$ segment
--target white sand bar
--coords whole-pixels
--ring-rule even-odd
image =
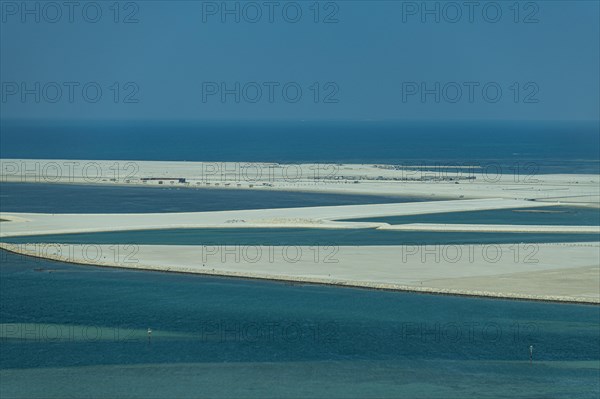
[[[0,219],[10,220],[0,226],[0,237],[8,237],[34,235],[158,229],[193,228],[258,228],[262,227],[321,228],[374,228],[385,225],[381,223],[349,222],[335,222],[334,220],[441,213],[466,211],[521,208],[558,205],[554,203],[540,203],[533,201],[506,199],[479,199],[402,203],[290,208],[183,213],[108,214],[48,214],[26,213],[0,213]]]
[[[35,159],[0,159],[0,182],[90,184],[207,189],[211,188],[271,191],[295,191],[352,194],[429,197],[450,199],[469,198],[498,198],[527,199],[597,206],[600,202],[600,176],[596,174],[539,174],[539,167],[534,163],[516,163],[510,167],[491,162],[469,165],[390,165],[356,164],[287,164],[256,162],[202,162],[75,160]]]
[[[379,226],[378,229],[383,230],[412,231],[429,231],[452,232],[504,232],[527,233],[579,233],[600,234],[600,226],[583,226],[561,225],[510,225],[488,224],[445,224],[423,223],[409,223],[411,224],[389,225]]]
[[[268,279],[384,289],[465,295],[593,303],[600,303],[600,243],[555,243],[551,244],[521,244],[459,245],[335,247],[281,246],[198,246],[136,245],[122,246],[117,250],[114,245],[30,244],[0,244],[0,248],[27,255],[76,263],[137,269]]]

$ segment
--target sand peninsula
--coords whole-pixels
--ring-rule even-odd
[[[535,163],[514,164],[509,167],[493,163],[474,165],[384,165],[362,164],[290,164],[247,162],[204,162],[71,160],[47,159],[0,159],[0,182],[54,183],[73,184],[101,184],[135,186],[185,188],[205,188],[296,191],[348,194],[407,196],[436,199],[460,199],[503,198],[566,203],[585,206],[600,206],[600,175],[584,174],[539,174]]]
[[[303,246],[219,246],[58,244],[54,243],[18,244],[0,243],[0,248],[11,253],[76,264],[129,269],[272,280],[296,283],[307,283],[426,293],[591,304],[600,304],[600,268],[598,264],[599,242],[583,243],[462,245],[420,245],[315,247]]]
[[[243,163],[30,160],[1,160],[1,182],[94,184],[205,189],[209,188],[295,191],[425,197],[436,201],[405,203],[183,213],[128,214],[64,214],[2,213],[1,238],[54,234],[181,228],[261,228],[374,229],[451,232],[456,231],[491,232],[600,233],[600,226],[565,226],[438,224],[418,223],[402,225],[344,220],[374,217],[412,215],[478,210],[544,208],[551,212],[554,206],[563,204],[599,208],[600,175],[524,175],[511,173],[490,175],[489,168],[471,166],[419,169],[389,165],[302,164],[298,165]],[[600,303],[600,242],[583,243],[463,245],[420,245],[317,247],[237,246],[237,254],[227,254],[224,247],[169,245],[136,245],[115,257],[114,245],[28,244],[1,243],[0,249],[29,256],[74,263],[126,268],[253,278],[432,293],[586,303]],[[98,256],[89,257],[91,246]]]

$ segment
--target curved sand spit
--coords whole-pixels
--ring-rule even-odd
[[[335,220],[426,214],[452,212],[499,209],[526,208],[558,205],[554,203],[539,203],[530,201],[497,198],[493,199],[459,200],[403,203],[333,206],[247,210],[208,212],[176,213],[114,214],[47,214],[25,213],[0,213],[0,218],[13,221],[3,222],[0,237],[28,236],[33,235],[156,229],[198,228],[256,228],[265,227],[276,228],[280,227],[301,228],[372,228],[386,225],[381,223],[355,221],[351,222],[340,222]]]
[[[0,248],[14,253],[66,262],[121,268],[239,277],[417,292],[535,300],[600,304],[600,266],[598,262],[600,243],[519,244],[418,246],[321,247],[241,246],[206,246],[38,244],[12,244],[0,243]]]

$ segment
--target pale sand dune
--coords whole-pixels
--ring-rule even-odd
[[[561,243],[557,244],[523,244],[461,245],[340,247],[222,246],[166,246],[162,245],[120,246],[118,251],[114,245],[26,244],[0,244],[0,248],[26,255],[76,263],[137,269],[268,279],[373,288],[449,294],[593,303],[600,303],[600,243]]]
[[[8,237],[32,235],[134,230],[151,229],[199,228],[256,228],[260,227],[347,228],[373,228],[384,225],[382,223],[354,222],[337,222],[333,220],[389,216],[411,215],[479,210],[521,208],[557,205],[553,203],[542,204],[531,201],[504,199],[481,199],[477,200],[462,200],[383,204],[355,205],[316,207],[267,209],[208,212],[178,213],[119,214],[45,214],[23,213],[0,213],[1,218],[14,221],[2,226],[0,237]]]
[[[226,162],[109,161],[87,160],[0,159],[0,181],[9,182],[138,185],[153,187],[208,188],[295,191],[375,195],[412,196],[456,199],[461,198],[506,198],[569,203],[581,205],[600,206],[600,176],[563,174],[545,175],[537,174],[535,165],[517,164],[509,170],[493,163],[461,167],[459,173],[453,170],[457,165],[430,165],[427,171],[418,171],[406,165],[397,169],[389,165],[351,164],[294,164]]]

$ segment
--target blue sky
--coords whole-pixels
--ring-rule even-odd
[[[446,120],[450,119],[509,120],[599,120],[599,53],[599,3],[595,1],[552,1],[518,2],[517,13],[513,1],[481,2],[473,9],[472,20],[463,2],[426,2],[431,9],[440,8],[439,23],[435,14],[423,13],[422,2],[380,1],[354,1],[318,2],[318,15],[313,1],[281,2],[273,6],[273,22],[269,21],[269,10],[263,2],[227,3],[231,9],[240,8],[238,23],[234,14],[222,14],[222,2],[187,1],[183,2],[147,1],[121,2],[117,14],[111,2],[94,2],[83,11],[84,1],[71,12],[62,5],[60,19],[55,9],[38,2],[26,2],[34,13],[27,13],[20,2],[2,1],[0,68],[2,85],[1,118],[56,119],[329,120]],[[92,24],[98,8],[103,14]],[[292,24],[298,8],[303,14]],[[94,102],[98,86],[103,95]],[[263,14],[256,19],[256,4]],[[231,92],[222,97],[223,89]],[[456,3],[462,15],[458,18]]]

